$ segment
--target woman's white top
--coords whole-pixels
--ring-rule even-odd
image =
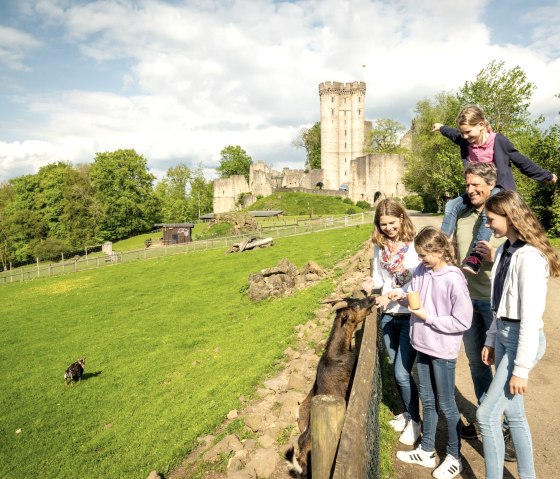
[[[513,372],[515,376],[527,379],[530,371],[534,365],[539,345],[539,336],[544,324],[542,318],[546,304],[547,287],[549,274],[548,260],[541,251],[530,245],[526,244],[513,253],[510,264],[504,282],[502,296],[492,324],[487,333],[485,345],[494,348],[496,343],[496,318],[507,318],[520,320],[519,342]],[[492,272],[492,285],[504,248],[503,244],[497,249]]]

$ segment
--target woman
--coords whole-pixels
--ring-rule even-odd
[[[501,191],[486,201],[487,225],[497,238],[506,237],[507,241],[498,248],[492,272],[492,289],[491,298],[494,320],[488,332],[482,355],[483,362],[488,365],[495,364],[496,372],[487,394],[476,412],[482,435],[487,479],[503,478],[504,444],[501,423],[502,414],[506,416],[517,455],[518,471],[520,479],[535,478],[531,433],[524,409],[524,394],[528,389],[529,373],[544,354],[546,346],[542,317],[546,303],[547,284],[549,276],[560,276],[560,260],[553,250],[539,221],[517,192]]]
[[[402,444],[413,445],[421,433],[418,390],[411,371],[417,354],[410,344],[410,312],[407,307],[389,299],[388,293],[396,289],[400,290],[408,284],[419,261],[413,242],[415,231],[414,226],[404,207],[393,199],[384,199],[377,206],[374,217],[374,228],[372,239],[374,246],[374,257],[371,277],[363,281],[362,288],[369,293],[374,289],[381,289],[381,295],[376,300],[377,305],[382,308],[381,325],[385,344],[404,411],[389,422],[391,426],[401,434],[399,440]]]

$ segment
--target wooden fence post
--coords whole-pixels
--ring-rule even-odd
[[[318,395],[312,398],[311,407],[311,419],[310,419],[312,443],[312,477],[315,479],[329,479],[334,469],[334,462],[341,432],[343,427],[346,407],[344,398],[328,395]]]

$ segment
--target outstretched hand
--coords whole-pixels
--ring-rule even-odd
[[[436,123],[433,125],[432,132],[439,131],[440,131],[440,130],[443,125],[444,124],[438,123]]]

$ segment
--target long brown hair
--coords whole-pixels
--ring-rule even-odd
[[[518,238],[536,248],[544,254],[548,261],[551,276],[556,277],[560,276],[560,259],[550,244],[545,231],[538,219],[522,198],[517,192],[510,190],[505,190],[498,193],[488,199],[485,204],[485,208],[489,211],[500,216],[506,217],[509,221]]]
[[[438,229],[431,226],[428,226],[421,229],[414,240],[415,248],[416,248],[427,253],[437,252],[435,253],[443,253],[443,260],[450,265],[455,265],[455,253],[453,244],[449,240],[447,236]]]
[[[377,205],[374,216],[374,228],[372,236],[373,243],[381,247],[385,246],[387,242],[387,236],[381,231],[380,224],[380,220],[381,216],[392,216],[400,219],[400,227],[398,239],[403,242],[408,243],[413,241],[415,233],[415,228],[404,207],[395,200],[388,198],[389,199],[384,199]]]

